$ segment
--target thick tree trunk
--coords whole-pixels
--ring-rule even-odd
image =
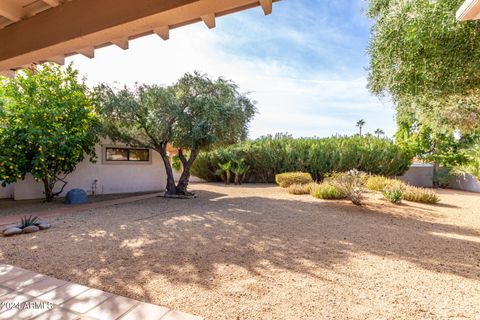
[[[166,145],[162,145],[158,147],[157,146],[156,150],[161,156],[164,163],[165,168],[167,176],[166,193],[172,195],[172,194],[176,194],[176,188],[175,183],[172,166],[171,167],[170,159],[167,154],[166,147]]]
[[[51,202],[53,199],[53,194],[52,187],[48,178],[47,177],[42,180],[44,185],[45,201],[47,202]]]
[[[179,158],[182,163],[183,170],[177,185],[176,188],[176,194],[183,195],[192,195],[192,193],[189,193],[187,190],[188,185],[190,176],[190,169],[198,154],[198,150],[191,150],[189,159],[187,160],[184,155],[182,149],[179,149]]]

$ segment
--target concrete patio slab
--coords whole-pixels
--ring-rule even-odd
[[[185,313],[131,299],[85,286],[61,280],[9,265],[0,264],[0,319],[35,320],[120,320],[201,320],[202,318]]]

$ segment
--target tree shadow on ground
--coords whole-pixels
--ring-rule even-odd
[[[116,293],[147,301],[154,301],[148,289],[157,277],[179,284],[194,284],[207,288],[214,288],[218,268],[240,267],[250,274],[261,275],[266,270],[279,269],[326,280],[322,275],[322,269],[335,270],[338,266],[348,263],[354,254],[364,253],[410,262],[426,270],[480,280],[480,233],[478,229],[445,224],[435,222],[436,213],[409,205],[407,214],[399,214],[403,208],[373,203],[363,207],[357,207],[345,201],[307,201],[301,197],[282,199],[257,196],[229,197],[227,193],[199,191],[199,198],[190,200],[156,198],[118,206],[109,211],[99,210],[77,214],[75,224],[70,224],[71,214],[57,219],[56,228],[50,229],[48,239],[40,233],[36,236],[6,239],[0,254],[0,261],[67,280],[100,287],[105,291],[115,287]]]

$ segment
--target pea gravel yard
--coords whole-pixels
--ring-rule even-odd
[[[42,232],[0,239],[0,262],[90,286],[135,299],[168,307],[212,319],[479,319],[480,309],[480,196],[472,193],[440,190],[441,203],[436,206],[405,202],[399,207],[382,200],[380,194],[368,194],[365,207],[357,207],[346,201],[321,201],[308,196],[291,196],[283,189],[270,185],[227,186],[220,184],[193,184],[192,188],[200,198],[188,200],[165,199],[159,197],[111,207],[67,214],[47,219],[54,227]]]

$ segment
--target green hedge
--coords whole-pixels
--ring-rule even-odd
[[[225,163],[232,160],[244,159],[250,169],[245,178],[245,182],[275,182],[275,175],[279,173],[300,171],[310,173],[315,180],[321,181],[326,174],[334,172],[343,172],[355,169],[369,173],[386,176],[396,176],[404,174],[411,164],[412,155],[408,152],[395,144],[392,140],[385,138],[378,138],[372,135],[358,136],[337,136],[326,138],[305,138],[295,139],[281,134],[274,137],[270,136],[238,144],[208,152],[201,153],[193,164],[192,174],[208,181],[221,181],[220,177],[215,175],[220,163]]]

